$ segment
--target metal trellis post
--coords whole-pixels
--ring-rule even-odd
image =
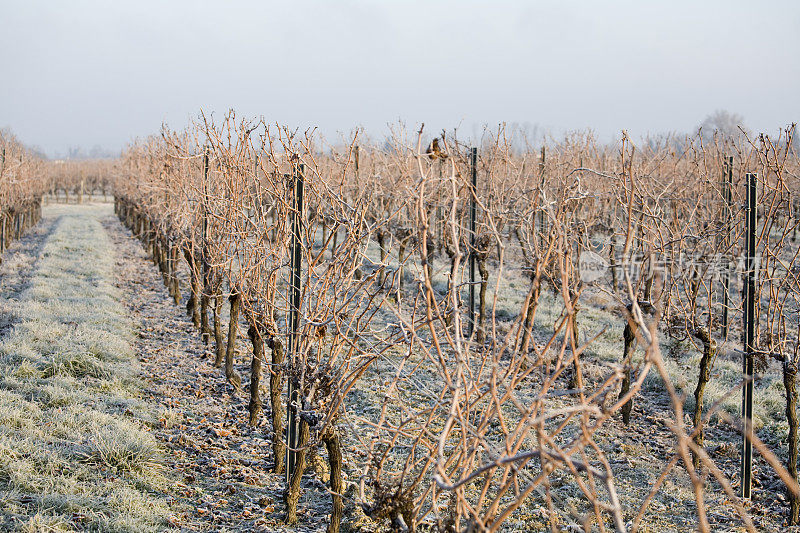
[[[290,317],[289,324],[290,328],[288,341],[289,355],[289,369],[295,368],[298,348],[300,319],[301,291],[301,231],[303,211],[304,167],[301,163],[294,171],[294,206],[292,220],[292,237],[290,255],[291,276],[290,297]],[[293,377],[289,372],[288,381],[287,432],[286,480],[289,484],[296,467],[296,451],[299,439],[299,414],[297,410],[300,399]]]
[[[730,156],[725,163],[723,181],[723,197],[725,204],[725,249],[730,244],[732,204],[732,187],[733,165],[733,156]],[[723,265],[723,298],[722,333],[723,339],[727,340],[729,328],[730,281],[729,264]]]
[[[751,498],[752,478],[752,448],[753,382],[756,323],[756,278],[758,269],[756,247],[757,203],[757,174],[747,173],[746,245],[747,265],[744,283],[744,341],[743,376],[744,382],[742,404],[742,416],[744,427],[742,446],[741,471],[741,497],[746,498]]]
[[[469,296],[470,336],[474,333],[476,321],[475,302],[475,277],[476,264],[475,249],[477,240],[476,237],[476,223],[477,207],[476,203],[477,187],[477,148],[473,147],[470,151],[471,179],[470,221],[470,244],[469,267]]]

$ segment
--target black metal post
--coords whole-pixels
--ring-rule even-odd
[[[304,167],[301,163],[294,171],[294,200],[292,222],[292,237],[290,255],[290,264],[291,270],[289,336],[288,340],[289,368],[294,368],[296,364],[300,321],[301,289],[301,230],[303,213]],[[287,434],[286,481],[289,483],[296,467],[296,450],[298,446],[299,434],[299,419],[297,408],[300,400],[296,385],[290,371],[288,382]]]
[[[208,146],[204,147],[203,168],[203,183],[202,216],[201,255],[202,279],[202,285],[201,306],[203,310],[203,320],[201,326],[201,338],[206,346],[210,341],[210,331],[207,327],[207,303],[210,296],[209,278],[210,270],[208,247],[208,208],[209,194],[208,187],[209,183],[208,179],[209,171],[209,151]]]
[[[730,243],[732,207],[732,187],[733,165],[733,156],[730,156],[724,165],[723,188],[723,197],[725,204],[725,246],[726,252]],[[727,253],[726,256],[726,263],[723,267],[723,290],[722,333],[723,339],[727,341],[729,328],[730,280],[729,263]]]
[[[742,446],[741,471],[741,498],[750,498],[752,485],[752,441],[753,429],[752,425],[753,405],[753,380],[756,322],[756,278],[758,270],[756,247],[757,205],[757,174],[747,173],[746,243],[747,267],[745,275],[744,300],[744,340],[743,377],[744,381],[742,405],[742,416],[744,427]]]
[[[202,238],[204,265],[207,260],[206,255],[206,246],[208,235],[208,185],[209,163],[209,150],[206,146],[204,150],[203,167],[203,185],[202,222]]]
[[[476,229],[477,207],[476,203],[477,189],[477,148],[473,147],[470,151],[471,179],[470,221],[470,244],[469,267],[469,305],[470,327],[469,332],[470,336],[474,333],[476,321],[475,302],[475,292],[476,274],[475,276],[476,264],[475,249],[477,240],[476,237]]]
[[[539,228],[540,238],[540,242],[544,243],[545,236],[548,231],[547,226],[547,219],[544,206],[542,205],[540,212],[540,223]],[[544,189],[545,173],[546,151],[545,144],[541,148],[541,153],[539,165],[540,175],[540,186],[542,190]]]

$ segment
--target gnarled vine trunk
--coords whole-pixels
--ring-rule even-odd
[[[479,313],[478,326],[476,334],[476,338],[477,342],[482,343],[485,338],[486,308],[486,293],[488,284],[489,274],[487,266],[487,260],[488,254],[482,253],[476,257],[480,276],[479,299]]]
[[[694,393],[695,400],[695,404],[693,416],[693,422],[695,430],[695,435],[694,440],[698,448],[702,448],[704,444],[704,434],[702,426],[702,416],[704,391],[710,378],[710,374],[716,352],[716,342],[712,339],[709,331],[704,328],[697,328],[693,334],[703,342],[703,354],[700,362],[698,380]],[[700,467],[700,458],[697,454],[693,454],[693,461],[695,469]]]
[[[238,390],[241,386],[241,379],[234,369],[234,364],[235,346],[238,333],[238,325],[241,301],[241,297],[238,292],[234,292],[229,296],[230,308],[230,315],[229,328],[225,360],[225,375],[227,380]]]
[[[798,459],[798,425],[796,379],[797,375],[797,364],[793,361],[785,361],[783,369],[783,380],[786,393],[786,415],[789,427],[788,432],[788,446],[787,469],[792,478],[797,481],[798,477],[797,465]],[[800,497],[794,494],[791,490],[787,490],[790,506],[790,510],[789,525],[800,525]]]
[[[624,341],[623,354],[624,375],[619,396],[620,400],[630,391],[632,367],[632,356],[635,339],[635,331],[628,322],[624,327],[623,336]],[[631,398],[622,406],[621,410],[623,422],[627,426],[630,422],[630,418],[633,405],[633,399]]]
[[[298,448],[296,455],[295,469],[291,478],[285,494],[286,511],[285,520],[286,524],[291,525],[297,523],[297,506],[300,495],[300,487],[303,474],[306,466],[306,450],[302,449],[308,444],[310,433],[308,423],[301,418],[299,423]]]
[[[189,268],[190,284],[190,298],[188,299],[186,307],[187,315],[191,317],[193,323],[196,328],[200,328],[201,325],[199,299],[199,282],[195,266],[195,261],[191,250],[188,246],[183,249],[185,259]]]
[[[272,413],[273,438],[274,472],[279,474],[283,472],[286,449],[283,437],[283,430],[284,412],[281,398],[283,390],[283,365],[285,358],[285,354],[282,343],[273,336],[269,339],[269,344],[272,350],[272,363],[270,375],[270,397]]]
[[[215,342],[215,359],[214,366],[218,368],[223,366],[225,359],[226,348],[222,332],[221,315],[223,303],[224,301],[220,290],[218,289],[214,297],[213,316],[213,331]]]
[[[262,401],[260,395],[260,383],[262,371],[262,364],[264,356],[264,342],[255,318],[251,322],[248,333],[253,349],[253,354],[251,362],[250,389],[250,398],[248,406],[250,426],[256,426],[258,422],[258,418],[262,410]]]
[[[209,345],[212,332],[209,321],[209,313],[211,285],[211,272],[207,262],[204,257],[203,262],[203,280],[200,301],[200,312],[201,336],[203,343],[207,346]]]
[[[342,454],[340,437],[335,427],[332,425],[322,440],[326,446],[330,468],[330,487],[332,494],[332,506],[331,519],[327,529],[327,533],[338,533],[343,513],[343,500],[341,495],[343,490],[342,459]]]

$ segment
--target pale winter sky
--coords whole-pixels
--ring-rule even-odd
[[[401,119],[411,127],[424,120],[428,132],[458,126],[467,134],[500,122],[535,125],[558,136],[568,130],[591,128],[608,141],[625,128],[635,135],[668,131],[690,132],[715,108],[742,114],[751,130],[770,132],[800,118],[800,1],[782,1],[491,1],[441,1],[359,0],[271,2],[265,1],[133,0],[0,0],[0,127],[9,127],[26,143],[39,146],[52,156],[65,153],[69,147],[120,149],[133,138],[158,132],[162,122],[180,129],[202,109],[219,116],[230,107],[245,115],[302,127],[317,126],[328,138],[361,124],[376,138],[386,133],[388,124]]]

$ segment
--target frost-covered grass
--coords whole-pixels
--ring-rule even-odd
[[[114,252],[98,218],[111,215],[109,206],[60,206],[47,207],[46,216],[57,217],[38,258],[7,258],[0,271],[0,277],[10,279],[21,274],[19,268],[27,268],[30,277],[20,294],[4,294],[3,320],[14,324],[0,340],[0,529],[27,531],[161,531],[169,528],[166,495],[167,481],[158,444],[146,426],[157,419],[156,411],[140,398],[140,387],[132,345],[133,331],[113,282]]]

